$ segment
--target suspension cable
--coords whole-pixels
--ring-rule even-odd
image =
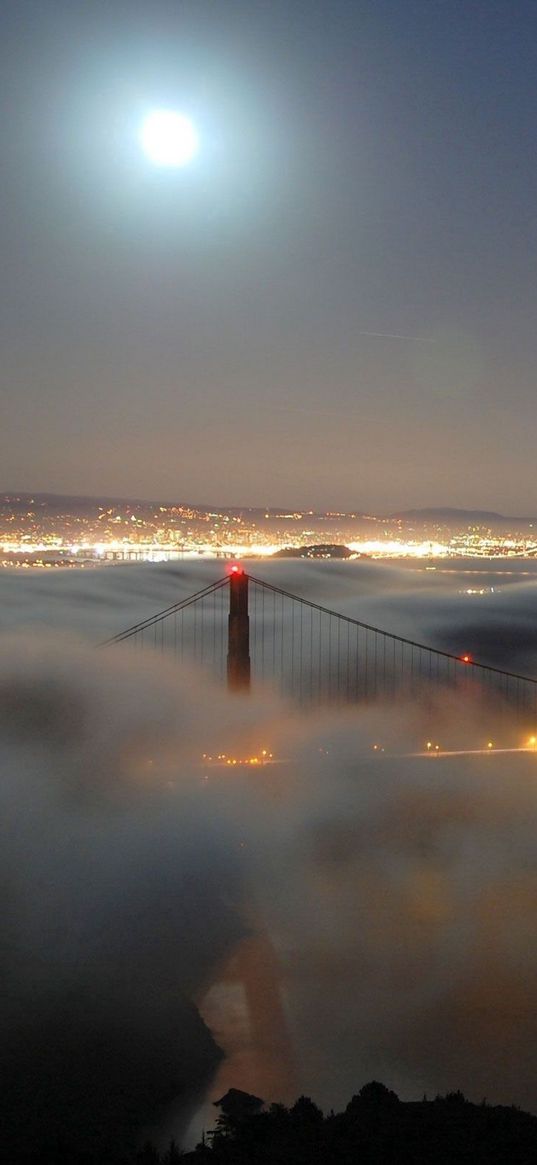
[[[147,629],[171,615],[178,612],[199,601],[229,584],[229,577],[225,576],[195,593],[152,616],[147,618],[107,639],[96,645],[100,648],[121,642],[137,633]]]
[[[452,660],[464,666],[483,670],[532,684],[537,686],[537,678],[515,673],[470,659],[466,660],[460,656],[440,649],[434,648],[422,643],[387,631],[327,608],[313,601],[299,596],[257,578],[249,574],[249,579],[255,584],[291,600],[304,605],[323,614],[350,624],[383,637],[420,650],[433,653],[437,656]]]

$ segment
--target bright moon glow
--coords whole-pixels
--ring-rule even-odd
[[[198,150],[198,139],[194,127],[188,118],[174,111],[162,109],[150,112],[142,124],[140,137],[143,150],[150,160],[159,166],[179,167],[188,163]]]

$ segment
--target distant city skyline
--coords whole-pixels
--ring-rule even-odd
[[[511,518],[480,511],[429,509],[385,515],[239,507],[199,507],[179,500],[144,501],[140,499],[82,498],[38,494],[0,495],[0,568],[101,566],[106,561],[161,562],[187,558],[265,559],[272,557],[404,559],[417,561],[467,558],[529,560],[537,558],[537,520]],[[487,593],[488,586],[478,587],[475,593]]]
[[[535,256],[537,9],[529,0],[432,5],[428,0],[337,0],[332,4],[195,0],[85,5],[66,0],[6,0],[0,18],[3,272],[0,458],[3,488],[93,495],[193,498],[199,504],[292,506],[382,512],[427,506],[491,509],[513,515],[537,512],[534,440],[537,355]],[[188,167],[158,169],[140,149],[140,127],[149,109],[176,109],[193,121],[197,150]]]

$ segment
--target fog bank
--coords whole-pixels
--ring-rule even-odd
[[[31,578],[14,603],[12,577],[5,581],[0,652],[0,729],[2,852],[2,1076],[17,1147],[45,1126],[51,1137],[81,1116],[90,1141],[101,1143],[120,1127],[169,1121],[172,1101],[176,1131],[210,1082],[219,1062],[218,1040],[228,1054],[236,1085],[273,1099],[291,1099],[290,1090],[309,1093],[323,1106],[341,1106],[368,1078],[377,1077],[406,1097],[460,1087],[471,1096],[537,1109],[536,1075],[537,954],[531,941],[537,898],[535,835],[537,758],[532,754],[423,758],[412,756],[422,729],[420,708],[404,706],[301,715],[260,692],[247,702],[231,698],[202,674],[153,655],[134,656],[127,647],[97,652],[90,643],[143,615],[217,577],[214,563],[193,572],[165,568]],[[478,630],[487,626],[489,598],[508,625],[531,628],[534,582],[515,582],[476,603],[457,586],[402,570],[348,572],[286,563],[277,583],[352,614],[405,619],[418,633],[429,621],[440,639],[455,610]],[[201,764],[203,752],[268,746],[282,764],[230,774]],[[461,711],[442,700],[436,712],[439,739],[448,740],[459,730],[481,741],[489,712],[476,702]],[[238,1030],[230,1011],[239,991],[244,1022]],[[222,1023],[215,1040],[196,1008]],[[71,634],[52,633],[62,614]],[[32,614],[34,631],[16,631]],[[529,663],[533,648],[528,631],[524,647]],[[371,752],[379,739],[386,751]]]

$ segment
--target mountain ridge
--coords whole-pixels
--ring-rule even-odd
[[[301,507],[232,505],[199,503],[183,500],[148,499],[131,497],[68,494],[49,492],[8,490],[0,493],[0,509],[6,506],[33,505],[68,508],[81,508],[115,506],[156,507],[190,509],[203,513],[225,513],[236,514],[247,513],[272,517],[299,515],[306,517],[330,519],[342,518],[376,522],[389,521],[464,521],[481,524],[518,523],[526,525],[537,524],[537,518],[528,515],[524,516],[506,515],[496,511],[450,507],[419,507],[388,512],[372,513],[356,509],[344,511],[324,510],[314,510]]]

